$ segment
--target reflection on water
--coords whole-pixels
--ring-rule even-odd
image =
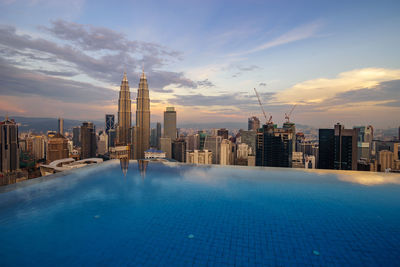
[[[377,173],[375,172],[364,172],[358,171],[360,172],[350,172],[342,173],[338,174],[338,179],[342,181],[360,184],[363,185],[370,186],[388,184],[400,184],[400,176],[396,174]]]
[[[143,177],[141,178],[145,178],[147,168],[149,161],[147,160],[138,160],[138,168],[140,172],[140,175]]]
[[[122,172],[123,172],[124,176],[126,176],[128,169],[129,163],[129,159],[127,158],[121,158],[120,160],[120,164]]]

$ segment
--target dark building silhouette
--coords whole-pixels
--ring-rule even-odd
[[[90,122],[84,122],[81,127],[81,159],[96,157],[97,142],[96,141],[96,133],[94,124]]]
[[[15,171],[19,168],[19,155],[18,132],[18,127],[14,120],[9,120],[7,116],[4,121],[0,123],[0,172],[5,173]]]
[[[80,133],[80,129],[82,128],[78,127],[74,127],[73,130],[73,145],[78,147],[81,146],[80,137],[81,139]]]
[[[257,131],[260,127],[260,121],[257,117],[253,116],[254,117],[248,118],[248,130],[251,131],[249,130]]]
[[[293,138],[294,134],[290,128],[286,129],[282,128],[276,128],[276,125],[270,123],[263,126],[263,128],[259,130],[257,137],[256,165],[259,166],[282,167],[292,167],[292,152],[293,144],[292,146]]]
[[[186,143],[184,139],[178,139],[173,141],[172,142],[172,158],[180,162],[186,162]]]
[[[353,170],[357,170],[357,152],[358,150],[357,143],[359,132],[359,128],[353,129],[344,129],[344,126],[339,123],[335,125],[334,129],[319,129],[319,168],[322,169]]]
[[[217,135],[222,137],[224,139],[228,139],[229,133],[227,129],[223,128],[218,130],[217,131]]]
[[[156,128],[152,128],[151,130],[150,137],[150,146],[154,148],[158,147],[157,146],[157,133]]]
[[[156,137],[157,145],[157,149],[160,150],[160,146],[161,130],[161,123],[159,122],[157,122],[156,127]]]

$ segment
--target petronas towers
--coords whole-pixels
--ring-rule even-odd
[[[150,102],[149,93],[146,75],[143,70],[140,79],[137,96],[136,117],[136,126],[131,127],[132,114],[131,109],[131,103],[129,85],[126,73],[124,74],[120,89],[118,105],[118,132],[117,140],[118,146],[130,146],[129,158],[140,159],[144,159],[144,152],[150,147]]]

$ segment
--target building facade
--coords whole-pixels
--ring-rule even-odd
[[[176,112],[174,107],[167,107],[165,111],[164,112],[164,132],[163,137],[170,138],[172,139],[170,140],[175,140],[177,137],[177,123]]]
[[[69,157],[68,140],[64,136],[59,133],[57,133],[57,134],[49,138],[48,144],[47,147],[47,156],[46,160],[47,164],[48,164],[56,160],[68,158]]]
[[[121,82],[119,95],[118,106],[118,119],[117,140],[117,144],[123,146],[129,145],[131,142],[130,130],[131,128],[131,104],[129,84],[126,73],[124,73],[123,78]]]
[[[96,157],[97,144],[95,127],[93,123],[89,122],[84,122],[81,127],[81,159],[90,158]]]
[[[18,127],[14,120],[9,120],[7,116],[4,121],[0,123],[0,173],[6,173],[15,171],[19,169],[19,155],[18,132]]]
[[[254,117],[248,118],[248,130],[257,131],[260,127],[260,121],[256,116],[252,116]]]
[[[135,129],[136,146],[134,147],[135,159],[144,159],[144,152],[150,148],[150,102],[148,85],[146,76],[143,70],[140,80],[138,88],[137,100],[136,119],[136,131]]]
[[[174,159],[177,161],[182,162],[186,162],[186,143],[184,139],[177,139],[172,141],[172,159]]]

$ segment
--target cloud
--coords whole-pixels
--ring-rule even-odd
[[[269,49],[278,46],[306,39],[313,37],[318,31],[322,27],[322,23],[319,21],[315,21],[310,23],[302,25],[293,29],[282,35],[274,39],[264,43],[256,47],[249,50],[237,53],[234,55],[243,55]]]
[[[358,96],[363,95],[367,92],[371,93],[370,89],[380,89],[379,84],[386,82],[400,79],[400,70],[394,69],[372,68],[367,68],[363,69],[358,69],[338,74],[338,76],[334,78],[322,78],[305,81],[297,84],[276,94],[275,97],[274,102],[284,103],[317,104],[328,104],[325,102],[334,100],[336,97],[345,96],[352,91],[359,91]]]
[[[40,67],[41,71],[54,71],[63,72],[58,69],[62,66],[108,84],[118,84],[121,78],[121,73],[126,69],[130,79],[134,78],[138,81],[141,72],[140,67],[144,65],[147,76],[151,78],[152,90],[163,92],[164,87],[173,84],[179,87],[197,88],[197,83],[185,77],[183,73],[159,70],[158,68],[162,67],[170,62],[180,58],[180,53],[154,43],[129,40],[124,34],[105,28],[79,24],[60,20],[52,21],[51,27],[39,27],[46,32],[62,40],[62,45],[41,37],[35,38],[28,34],[19,34],[14,26],[0,25],[0,55],[10,63],[26,68]]]
[[[117,92],[110,89],[94,86],[88,83],[79,82],[45,75],[34,71],[26,70],[14,67],[0,60],[0,91],[2,96],[18,96],[22,97],[31,96],[38,96],[68,102],[79,102],[84,103],[95,102],[99,104],[109,103],[109,101],[116,98]],[[41,103],[36,104],[41,107]]]
[[[198,86],[203,87],[213,87],[215,86],[212,82],[207,79],[200,81],[197,82]]]

